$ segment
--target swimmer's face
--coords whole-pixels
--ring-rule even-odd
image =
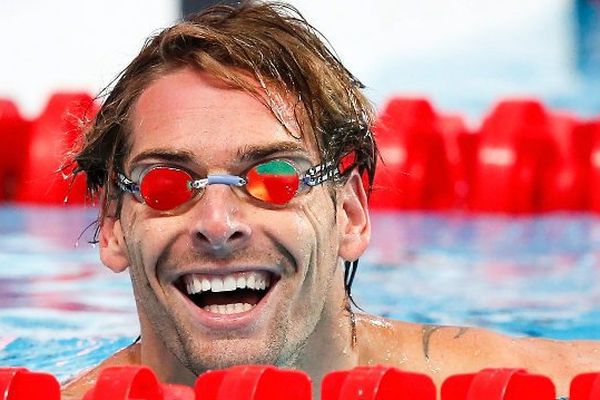
[[[284,207],[261,203],[226,185],[210,185],[200,198],[169,212],[156,211],[125,193],[119,219],[105,219],[101,234],[101,259],[115,272],[129,268],[140,317],[144,346],[151,346],[155,358],[167,362],[173,360],[195,373],[242,363],[293,364],[304,345],[313,338],[325,320],[343,308],[344,301],[341,259],[356,259],[365,248],[369,231],[360,179],[354,177],[343,188],[321,185],[294,199]],[[238,174],[261,159],[281,158],[304,161],[312,165],[321,163],[315,143],[297,132],[292,113],[282,109],[293,137],[260,101],[243,91],[225,87],[210,76],[190,69],[183,69],[163,76],[146,89],[135,104],[131,118],[131,150],[124,163],[124,173],[130,176],[139,165],[166,164],[182,167],[202,177],[208,174]],[[190,291],[203,291],[191,296]]]

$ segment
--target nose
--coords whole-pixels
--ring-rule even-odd
[[[226,256],[247,246],[252,232],[249,222],[244,219],[243,208],[239,198],[234,194],[229,186],[217,184],[208,186],[200,199],[194,206],[194,218],[190,232],[193,245],[199,252],[211,253],[215,256]]]

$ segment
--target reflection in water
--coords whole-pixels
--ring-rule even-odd
[[[600,277],[600,219],[592,215],[555,214],[533,217],[469,216],[458,214],[382,213],[373,215],[374,232],[371,248],[362,261],[361,268],[356,279],[356,300],[365,310],[396,318],[429,323],[485,326],[516,334],[565,338],[600,338],[599,306],[600,289],[596,283]]]

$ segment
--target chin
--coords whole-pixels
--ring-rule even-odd
[[[198,375],[208,370],[223,369],[238,365],[248,365],[252,364],[271,365],[276,365],[289,364],[289,357],[282,357],[282,346],[278,346],[273,342],[259,340],[243,339],[216,339],[211,341],[210,344],[194,344],[192,352],[188,352],[188,363],[191,370]]]

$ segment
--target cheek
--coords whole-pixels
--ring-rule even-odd
[[[149,271],[154,269],[156,261],[168,242],[173,230],[176,229],[177,224],[169,218],[152,218],[139,211],[134,208],[127,213],[123,213],[121,217],[123,233],[131,263],[132,273],[138,274],[145,269]]]
[[[336,253],[337,233],[337,228],[335,222],[334,206],[330,198],[327,197],[319,202],[315,201],[305,205],[301,210],[303,223],[298,225],[302,225],[304,232],[311,239],[306,241],[307,245],[310,243],[313,259],[317,266],[321,266],[324,258],[335,257]],[[325,192],[322,197],[326,196]]]

